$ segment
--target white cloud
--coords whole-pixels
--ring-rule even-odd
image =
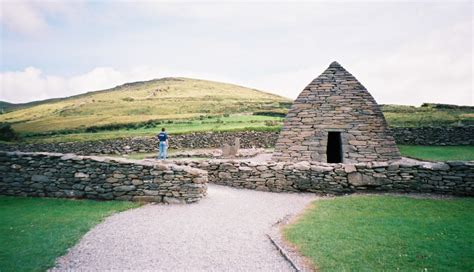
[[[227,82],[274,92],[294,99],[308,83],[317,76],[334,60],[339,62],[365,85],[379,103],[393,103],[418,105],[424,102],[474,104],[472,91],[472,14],[468,10],[472,3],[460,3],[411,1],[404,3],[387,3],[361,2],[348,4],[344,2],[292,3],[187,3],[139,1],[88,3],[81,9],[81,2],[22,2],[18,5],[2,2],[1,23],[24,33],[36,33],[56,27],[54,32],[39,39],[19,38],[15,35],[5,35],[4,48],[0,61],[1,81],[0,100],[23,102],[54,97],[66,96],[99,89],[109,88],[122,83],[168,76],[182,76]],[[8,23],[7,16],[14,19]]]
[[[57,96],[60,96],[63,91],[66,84],[65,80],[59,77],[50,76],[46,76],[42,74],[41,70],[33,67],[27,67],[24,71],[0,73],[1,92],[0,93],[1,100],[5,100],[11,102],[25,102],[49,98]]]
[[[46,29],[47,23],[43,15],[35,6],[28,2],[14,1],[2,1],[0,4],[1,5],[0,20],[5,26],[17,32],[28,34],[34,34],[42,31]]]
[[[64,18],[72,17],[79,18],[78,14],[83,4],[83,1],[57,1],[11,0],[2,0],[0,3],[0,23],[11,31],[25,35],[32,36],[38,36],[45,32],[49,28],[48,16],[60,16]]]
[[[333,59],[339,62],[364,85],[379,103],[390,104],[420,105],[425,102],[467,105],[474,105],[473,77],[474,79],[472,44],[467,37],[473,37],[471,22],[466,22],[438,29],[405,43],[395,50],[388,50],[379,54],[367,55],[362,58],[341,55],[342,59]],[[332,60],[326,57],[315,60],[315,64],[304,68],[269,74],[255,78],[247,83],[255,87],[270,90],[276,90],[275,92],[286,97],[295,98],[309,82],[318,76],[329,64]]]
[[[473,86],[473,63],[472,44],[465,37],[472,37],[472,26],[470,22],[456,25],[442,29],[437,29],[430,33],[407,43],[398,50],[380,58],[374,58],[369,62],[359,62],[353,63],[354,70],[359,71],[359,79],[373,94],[379,103],[404,104],[418,105],[425,102],[445,103],[467,105],[474,105]]]
[[[21,71],[0,73],[0,79],[1,87],[0,100],[18,103],[57,97],[64,97],[91,91],[109,88],[138,78],[134,73],[121,72],[109,67],[98,67],[86,73],[70,77],[63,77],[43,74],[41,70],[33,67],[29,67]],[[144,74],[143,78],[147,77]]]
[[[91,91],[106,89],[129,82],[148,80],[164,77],[175,76],[179,74],[177,72],[158,67],[141,66],[122,71],[109,67],[97,67],[86,73],[69,77],[63,77],[44,74],[40,69],[33,67],[29,67],[21,71],[13,71],[0,73],[0,100],[15,103],[20,103],[51,98],[64,97],[75,95]],[[201,74],[190,72],[181,72],[178,76],[229,82],[226,78],[210,74]]]

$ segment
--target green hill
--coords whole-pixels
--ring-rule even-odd
[[[3,113],[10,110],[16,106],[18,104],[15,104],[3,101],[0,101],[0,112]]]
[[[7,122],[12,124],[14,129],[21,133],[35,133],[49,131],[72,130],[82,129],[93,126],[104,126],[112,124],[137,123],[152,120],[188,119],[203,116],[225,115],[237,113],[251,113],[256,111],[275,110],[292,101],[276,95],[236,85],[210,81],[185,78],[165,78],[148,81],[129,83],[110,89],[86,93],[81,95],[58,99],[53,99],[22,104],[3,104],[12,111],[0,115],[0,122]]]

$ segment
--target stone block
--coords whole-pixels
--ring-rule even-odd
[[[184,204],[187,202],[183,199],[179,199],[179,198],[165,196],[164,198],[163,196],[163,202],[164,202],[168,204]]]
[[[80,172],[76,172],[74,175],[75,178],[89,178],[89,175],[85,173]]]
[[[36,182],[49,182],[49,177],[48,177],[44,175],[34,175],[31,177],[31,181]]]
[[[316,165],[312,165],[311,168],[312,171],[319,172],[329,172],[334,170],[334,168],[329,166],[322,166]]]
[[[135,190],[137,188],[133,185],[123,185],[121,186],[117,186],[113,188],[114,191],[121,192],[126,192]]]
[[[224,179],[231,179],[232,177],[232,175],[230,173],[226,172],[219,172],[218,175],[219,178]]]
[[[307,161],[300,161],[302,162],[295,163],[294,166],[295,169],[301,171],[307,171],[311,169],[311,166],[309,162]]]
[[[133,179],[132,182],[132,184],[136,186],[144,184],[144,182],[142,180],[138,179]]]
[[[79,190],[83,190],[85,187],[85,185],[81,184],[74,184],[73,186],[72,184],[72,189]]]
[[[43,184],[39,183],[34,183],[30,185],[31,188],[38,189],[43,189],[44,185],[43,187]]]
[[[110,177],[106,179],[106,182],[110,183],[114,183],[118,182],[118,179],[111,177]]]
[[[435,170],[439,170],[446,171],[450,169],[450,166],[446,163],[441,162],[438,162],[434,163],[429,163],[423,164],[419,167],[423,169]]]
[[[364,175],[360,173],[356,172],[354,172],[348,174],[348,182],[351,184],[355,186],[379,185],[381,184],[381,180],[377,179],[372,176],[368,175]]]
[[[344,167],[344,171],[347,173],[352,173],[357,171],[356,167],[354,166],[356,165],[345,165]]]
[[[161,202],[163,201],[163,197],[161,196],[133,196],[132,200],[134,201],[141,202]]]

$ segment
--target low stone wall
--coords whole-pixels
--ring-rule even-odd
[[[157,151],[157,147],[158,143],[154,137],[135,137],[119,139],[82,142],[50,143],[45,143],[18,145],[0,144],[0,150],[7,151],[40,152],[72,153],[81,155],[104,154],[121,154],[153,152]],[[170,147],[175,149],[192,148],[221,148],[224,143],[233,144],[236,137],[240,138],[240,148],[250,148],[254,147],[258,148],[273,147],[278,137],[278,132],[256,132],[248,131],[246,132],[220,132],[196,133],[177,135],[170,135]]]
[[[425,127],[403,128],[391,128],[394,138],[398,144],[421,145],[474,145],[474,126],[460,126],[458,127]]]
[[[474,162],[451,161],[447,162],[407,162],[403,161],[350,164],[331,164],[316,162],[304,162],[293,163],[272,161],[259,163],[231,160],[189,161],[177,161],[165,163],[146,161],[138,161],[115,158],[80,156],[69,154],[42,153],[0,152],[0,195],[59,197],[145,201],[176,203],[188,203],[197,201],[206,195],[206,182],[241,188],[278,192],[310,192],[335,195],[359,192],[384,192],[444,194],[474,196]]]
[[[398,161],[390,163],[383,162],[377,163],[363,163],[351,165],[339,164],[331,164],[316,162],[306,162],[292,163],[278,162],[254,163],[239,161],[175,161],[178,163],[195,167],[208,171],[209,182],[233,187],[278,192],[311,192],[323,194],[332,194],[336,195],[359,192],[385,192],[442,194],[472,196],[474,195],[474,162],[416,162],[410,163]]]
[[[97,157],[85,157],[68,154],[5,152],[0,152],[0,195],[29,196],[100,199],[107,200],[128,200],[150,202],[185,203],[196,202],[206,195],[207,172],[186,166],[120,159]]]

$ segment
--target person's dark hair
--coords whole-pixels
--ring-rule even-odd
[[[164,132],[165,130],[164,126],[161,130],[162,131]]]

